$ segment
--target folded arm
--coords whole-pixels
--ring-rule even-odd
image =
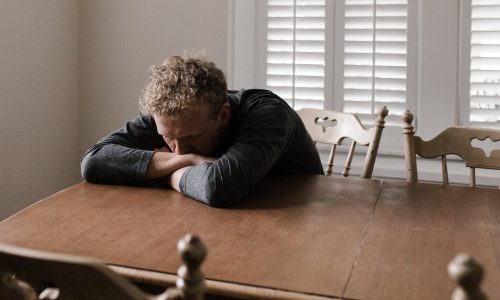
[[[149,162],[146,175],[149,179],[153,179],[162,178],[171,175],[173,172],[186,167],[201,164],[207,162],[211,162],[215,161],[215,158],[193,154],[187,154],[179,155],[162,149],[158,149],[152,156]]]
[[[240,129],[235,142],[226,153],[212,163],[204,163],[188,168],[184,168],[174,172],[170,178],[171,186],[176,187],[185,195],[212,206],[225,206],[237,203],[247,196],[255,186],[271,169],[289,146],[290,137],[295,131],[297,119],[295,114],[279,103],[271,105],[261,105],[245,118],[246,122]]]
[[[88,150],[81,162],[81,170],[83,178],[91,182],[114,184],[138,184],[146,182],[152,179],[162,178],[169,175],[174,171],[181,168],[202,163],[206,161],[213,161],[213,158],[191,154],[179,155],[169,152],[165,142],[157,132],[154,120],[147,116],[141,116],[128,122],[125,126],[102,139]]]

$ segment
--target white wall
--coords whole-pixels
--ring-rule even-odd
[[[49,1],[27,0],[0,0],[0,220],[34,202],[77,181],[79,177],[78,166],[78,60],[78,5],[76,0],[53,0]]]
[[[159,64],[168,56],[182,53],[184,49],[205,49],[207,55],[215,61],[222,70],[227,71],[228,0],[203,1],[191,0],[150,0],[146,1],[124,0],[0,0],[0,220],[36,201],[81,180],[79,162],[83,152],[99,138],[118,127],[138,113],[137,97],[145,82],[148,66]]]
[[[447,127],[457,125],[459,105],[458,85],[459,65],[460,60],[459,55],[459,1],[453,0],[421,0],[419,19],[420,29],[418,41],[419,57],[418,61],[419,69],[418,75],[419,85],[417,93],[417,113],[421,120],[426,120],[417,123],[418,134],[425,138],[431,138]]]

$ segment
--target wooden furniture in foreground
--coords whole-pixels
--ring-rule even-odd
[[[345,138],[350,138],[352,141],[344,167],[343,176],[348,177],[356,145],[357,144],[368,146],[364,164],[360,177],[363,178],[371,178],[385,121],[388,111],[386,107],[382,106],[379,110],[377,118],[373,127],[366,130],[355,114],[345,113],[320,109],[306,108],[302,109],[297,112],[301,118],[308,132],[316,143],[322,143],[332,145],[325,175],[332,175],[333,163],[337,145],[341,145]]]
[[[488,156],[483,149],[474,147],[471,144],[474,139],[481,141],[488,139],[494,142],[500,141],[500,130],[476,128],[456,127],[450,127],[446,129],[429,141],[422,140],[419,136],[415,136],[415,132],[412,124],[414,116],[411,112],[407,111],[401,116],[404,122],[403,131],[405,147],[405,157],[407,173],[407,180],[413,182],[418,182],[418,176],[416,160],[416,155],[425,158],[434,158],[441,157],[443,182],[446,186],[449,184],[446,155],[455,155],[461,157],[470,169],[470,186],[476,186],[475,168],[495,169],[500,170],[500,149],[492,150]]]
[[[484,273],[483,267],[471,256],[467,254],[458,254],[450,263],[448,266],[448,272],[452,278],[456,281],[458,286],[455,290],[452,296],[452,300],[486,300],[487,298],[481,290],[480,287],[481,280],[483,279]]]
[[[178,270],[177,288],[170,288],[158,295],[148,295],[142,291],[99,261],[89,258],[22,248],[5,244],[0,244],[0,299],[21,300],[52,299],[60,299],[85,300],[89,299],[152,300],[183,299],[193,300],[202,299],[206,288],[203,274],[200,269],[200,265],[206,256],[206,247],[197,236],[187,235],[178,242],[178,249],[184,263]]]
[[[207,288],[206,296],[217,295],[257,299],[362,299],[377,300],[448,299],[458,285],[447,274],[447,266],[457,253],[468,253],[483,264],[487,272],[481,285],[484,293],[495,299],[500,295],[500,265],[500,190],[496,189],[419,183],[312,175],[267,176],[246,201],[236,206],[222,209],[208,207],[169,189],[112,186],[81,183],[42,200],[0,223],[0,242],[40,250],[95,257],[103,261],[115,271],[133,281],[163,286],[175,285],[177,268],[181,263],[179,257],[164,255],[175,251],[175,241],[187,231],[202,237],[210,252],[203,266]]]

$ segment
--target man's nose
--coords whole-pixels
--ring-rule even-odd
[[[174,143],[174,153],[179,154],[179,155],[188,153],[189,149],[188,145],[185,145],[187,144],[183,142],[178,140],[175,140]]]

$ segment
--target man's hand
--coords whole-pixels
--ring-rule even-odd
[[[147,172],[147,177],[153,179],[160,178],[168,176],[179,169],[200,164],[207,162],[214,162],[216,158],[194,154],[185,154],[181,155],[173,153],[167,148],[157,149],[153,155],[149,162]]]
[[[168,184],[174,189],[179,192],[181,192],[179,184],[182,176],[184,173],[189,167],[185,167],[175,171],[169,176],[165,177],[167,184]]]

